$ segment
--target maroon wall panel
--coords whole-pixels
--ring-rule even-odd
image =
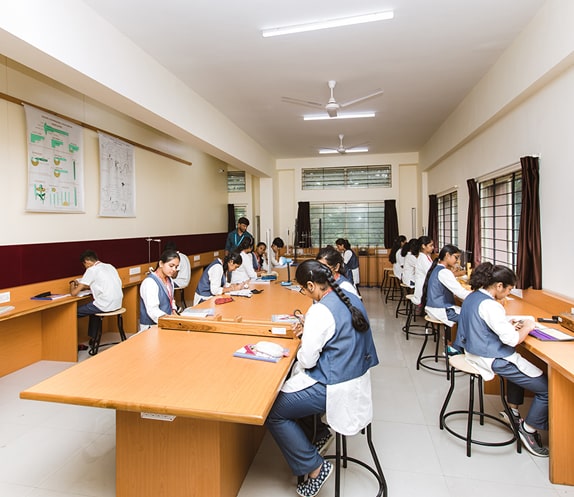
[[[0,289],[70,276],[84,273],[84,269],[79,260],[80,254],[85,250],[90,249],[95,251],[102,262],[107,262],[119,267],[142,264],[148,261],[148,243],[145,238],[132,238],[130,239],[98,240],[75,242],[64,242],[26,245],[0,246],[0,259],[2,266],[0,273]],[[178,250],[186,254],[195,254],[204,252],[222,250],[225,245],[227,233],[212,233],[195,235],[159,236],[151,238],[162,242],[150,242],[149,249],[151,261],[155,262],[168,241],[175,242]]]

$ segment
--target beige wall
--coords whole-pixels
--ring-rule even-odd
[[[567,261],[574,244],[574,232],[571,228],[572,188],[574,180],[574,100],[571,95],[574,84],[574,38],[570,23],[574,13],[574,2],[551,0],[508,52],[443,125],[421,152],[422,167],[434,166],[428,170],[427,193],[439,193],[456,187],[458,193],[459,215],[459,241],[463,246],[466,236],[466,223],[468,199],[466,180],[494,174],[516,164],[523,155],[540,155],[540,193],[542,248],[543,288],[568,297],[574,298],[574,266]],[[465,123],[465,134],[445,133],[445,130],[454,129],[461,123]],[[489,108],[490,116],[485,118],[481,100]]]
[[[95,239],[106,239],[220,232],[227,230],[227,192],[226,175],[217,173],[219,169],[226,167],[224,163],[99,104],[8,59],[0,58],[0,91],[4,93],[137,142],[161,149],[192,162],[190,166],[136,147],[135,153],[136,171],[136,218],[99,218],[99,159],[97,133],[84,128],[85,213],[79,214],[30,213],[25,211],[27,182],[26,124],[23,106],[0,99],[0,182],[3,192],[0,198],[2,225],[0,232],[0,244],[5,245]]]

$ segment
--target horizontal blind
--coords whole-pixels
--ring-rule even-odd
[[[245,172],[243,171],[228,171],[227,176],[227,186],[228,192],[246,192],[246,187]]]
[[[392,169],[390,165],[379,165],[375,166],[358,166],[304,169],[302,171],[302,190],[308,190],[342,189],[353,188],[390,188],[392,185]]]

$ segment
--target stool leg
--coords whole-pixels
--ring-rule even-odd
[[[340,497],[340,477],[341,455],[341,435],[338,433],[336,433],[336,457],[335,461],[336,465],[335,470],[335,497]]]
[[[405,332],[407,341],[409,338],[409,331],[412,318],[413,308],[412,302],[408,299],[406,299],[406,303],[407,315],[405,325],[402,330]]]
[[[469,403],[468,412],[467,428],[466,449],[466,453],[467,457],[471,457],[472,430],[473,415],[474,405],[474,387],[475,375],[470,373]],[[453,377],[455,376],[453,370]]]
[[[441,335],[441,325],[436,324],[435,342],[435,351],[434,362],[438,364],[439,350],[439,346]],[[433,322],[433,330],[435,330],[435,325]]]
[[[420,369],[421,359],[424,353],[425,348],[428,340],[428,337],[431,335],[425,335],[423,344],[420,350],[417,360],[416,365],[416,369],[418,370]]]
[[[450,377],[450,387],[448,391],[444,402],[439,415],[439,426],[442,431],[444,428],[444,415],[445,413],[455,388],[455,380],[454,367]]]
[[[482,377],[479,377],[478,382],[479,401],[480,417],[479,416],[480,421],[480,425],[484,425],[484,409],[483,388],[483,384]]]
[[[376,468],[378,473],[379,481],[382,491],[379,492],[376,497],[381,497],[381,493],[385,497],[387,496],[387,485],[376,451],[374,445],[372,441],[372,435],[371,424],[367,425],[367,442]]]
[[[97,354],[99,347],[102,334],[103,321],[103,317],[97,316],[90,316],[90,319],[98,319],[98,324],[96,336],[89,341],[91,346],[88,352],[92,356]]]
[[[399,283],[400,295],[400,297],[396,307],[395,313],[395,317],[398,318],[399,316],[399,311],[401,307],[402,304],[403,306],[406,299],[405,298],[405,292],[402,286],[401,287]]]
[[[121,341],[125,341],[126,339],[126,335],[123,326],[123,317],[120,313],[117,317],[117,323]]]

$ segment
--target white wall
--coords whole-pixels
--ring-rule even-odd
[[[540,190],[543,284],[545,289],[574,299],[574,267],[568,260],[574,241],[571,218],[574,177],[574,101],[572,97],[574,85],[574,69],[571,63],[566,65],[564,60],[574,60],[568,53],[574,54],[574,42],[570,22],[574,17],[574,2],[558,0],[550,2],[511,49],[499,62],[508,66],[506,72],[496,65],[486,78],[488,85],[479,84],[469,97],[475,104],[471,106],[464,102],[442,127],[421,152],[421,161],[427,167],[436,157],[441,157],[428,172],[428,193],[435,193],[444,191],[457,185],[459,202],[459,239],[462,246],[466,237],[466,224],[468,199],[466,179],[479,178],[518,162],[521,156],[540,155]],[[508,92],[508,82],[504,78],[505,73],[511,70],[520,74],[521,64],[528,64],[523,70],[527,79],[535,72],[538,78],[526,92],[515,87],[516,94],[510,106],[501,104],[499,112],[492,108],[492,116],[486,123],[482,121],[479,95],[483,96],[485,102],[496,101],[495,93],[501,88],[503,92]],[[445,140],[444,130],[452,127],[454,122],[474,123],[475,128],[457,142]],[[529,49],[529,61],[524,58],[524,46]],[[542,40],[542,34],[554,41]],[[532,43],[540,38],[540,46]],[[534,71],[531,65],[536,66],[539,71]]]
[[[0,62],[0,91],[45,108],[137,142],[159,147],[192,162],[192,167],[137,147],[135,152],[136,170],[136,218],[99,218],[99,161],[97,133],[84,129],[85,214],[26,213],[27,170],[26,127],[24,110],[21,105],[0,99],[0,183],[3,187],[0,202],[2,225],[0,232],[0,244],[4,245],[97,239],[105,239],[223,232],[227,231],[227,190],[226,175],[217,173],[226,164],[132,120],[12,61],[2,58]]]

